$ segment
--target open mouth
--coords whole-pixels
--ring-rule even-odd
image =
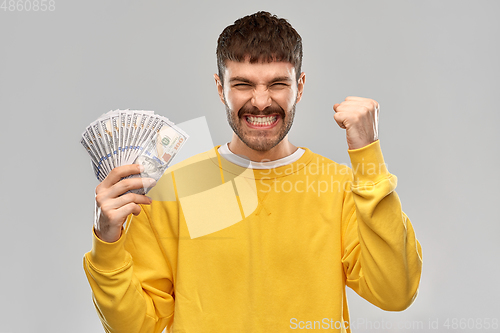
[[[272,114],[274,115],[265,116],[245,115],[243,116],[246,122],[249,126],[249,127],[254,128],[265,129],[274,127],[278,122],[280,118],[281,117],[277,114]]]

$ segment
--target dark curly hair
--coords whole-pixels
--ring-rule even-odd
[[[246,16],[235,21],[233,25],[226,27],[220,35],[218,39],[216,54],[217,55],[218,74],[223,83],[223,76],[227,59],[228,60],[243,62],[248,56],[250,63],[263,62],[282,61],[291,63],[295,68],[297,81],[301,75],[302,54],[302,39],[295,29],[289,24],[287,20],[276,16],[264,11],[260,11],[256,13]]]

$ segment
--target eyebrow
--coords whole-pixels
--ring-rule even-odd
[[[270,82],[267,83],[273,83],[283,81],[291,82],[292,80],[292,79],[286,76],[279,76],[281,77],[277,77],[273,78]],[[229,82],[231,83],[235,81],[250,83],[252,83],[251,81],[243,77],[237,76],[235,77],[230,78]]]

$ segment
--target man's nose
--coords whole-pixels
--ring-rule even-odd
[[[260,110],[261,111],[263,110],[272,104],[272,101],[269,90],[267,88],[260,88],[258,87],[254,90],[251,102],[253,106]]]

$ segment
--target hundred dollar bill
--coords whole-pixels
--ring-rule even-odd
[[[126,118],[128,113],[124,111],[120,110],[119,113],[119,124],[120,128],[119,133],[120,133],[119,138],[119,148],[118,146],[119,154],[119,161],[120,165],[122,165],[124,160],[124,140],[126,128]]]
[[[98,179],[101,174],[107,174],[106,165],[105,167],[104,160],[100,157],[100,153],[96,144],[89,133],[87,128],[82,134],[82,140],[81,142],[87,150],[87,146],[89,148],[90,152],[93,152],[91,154],[89,153],[92,159],[96,162],[97,166],[97,173]]]
[[[115,156],[114,160],[115,162],[115,166],[116,166],[120,165],[119,146],[119,138],[120,132],[119,134],[120,129],[119,124],[119,114],[115,113],[110,117],[110,121],[112,129],[111,134],[112,132],[113,151],[113,155]]]
[[[143,115],[140,122],[138,132],[137,130],[136,136],[132,145],[132,150],[130,153],[129,159],[126,163],[131,163],[137,156],[144,141],[147,134],[150,130],[154,121],[157,117],[154,115]]]
[[[102,166],[105,171],[106,175],[111,171],[108,161],[108,159],[101,144],[100,143],[100,135],[99,130],[96,124],[92,122],[92,124],[88,126],[86,130],[89,135],[96,150],[98,154],[98,159],[102,162]]]
[[[125,130],[123,134],[122,135],[124,136],[122,140],[122,148],[123,152],[122,159],[121,163],[124,164],[129,151],[130,141],[129,139],[131,134],[131,127],[133,115],[131,112],[127,112],[125,117],[126,119],[125,124]]]
[[[101,154],[100,158],[104,159],[103,160],[106,165],[107,171],[108,174],[113,168],[113,163],[111,160],[111,154],[106,151],[105,146],[103,135],[100,127],[98,122],[94,122],[93,124],[92,122],[90,129],[91,133],[93,133],[94,137],[94,141],[97,145]]]
[[[112,169],[117,166],[116,156],[113,152],[113,138],[112,127],[110,118],[99,119],[98,124],[102,138],[102,142],[104,146],[104,150],[107,156],[108,156],[108,160]]]
[[[156,114],[152,111],[132,110],[112,110],[102,115],[88,126],[82,134],[80,142],[90,156],[92,169],[100,182],[117,166],[134,163],[144,165],[145,169],[143,173],[131,177],[146,177],[158,180],[163,174],[165,170],[171,163],[174,157],[188,139],[188,135],[167,118]],[[148,189],[139,189],[135,193],[147,193]]]
[[[99,165],[92,150],[88,144],[86,143],[84,138],[82,137],[81,142],[80,140],[81,143],[87,151],[88,153],[91,157],[91,164],[93,169],[96,176],[100,181],[104,180],[103,174],[100,169],[99,166]]]
[[[185,143],[188,137],[186,133],[176,126],[167,123],[167,124],[161,127],[156,138],[156,153],[158,157],[168,165],[169,165],[174,157]]]
[[[127,140],[127,149],[125,157],[125,161],[127,161],[129,157],[133,147],[134,138],[137,131],[139,127],[138,124],[140,123],[140,119],[143,115],[139,112],[135,111],[131,114],[131,121],[128,135]]]
[[[120,164],[118,153],[119,135],[119,128],[118,124],[119,120],[119,114],[120,110],[112,110],[100,116],[97,120],[101,130],[101,134],[104,139],[105,147],[106,152],[111,154],[111,156],[113,163],[113,168]]]
[[[87,142],[91,140],[87,140],[86,137],[88,137],[88,133],[84,132],[83,131],[82,136],[80,142],[87,151],[90,156],[92,161],[99,166],[100,162],[98,158],[98,153],[97,155],[94,151],[94,147],[91,147],[89,142]]]
[[[133,117],[132,125],[133,129],[132,130],[129,148],[129,152],[126,159],[127,165],[133,158],[134,154],[136,154],[137,147],[141,134],[145,127],[149,118],[153,113],[152,111],[139,111],[136,117]]]
[[[144,166],[144,171],[139,176],[143,178],[152,178],[156,180],[159,180],[172,161],[176,154],[182,147],[188,138],[187,134],[175,125],[171,125],[162,119],[161,125],[153,136],[149,139],[139,155],[133,162],[133,164],[139,164]],[[141,194],[146,194],[151,188],[141,188],[143,189],[131,190],[130,192]],[[138,177],[139,175],[134,175],[131,177]]]
[[[102,143],[104,144],[104,148],[105,152],[109,159],[112,168],[117,166],[116,156],[113,152],[113,137],[111,121],[109,118],[104,118],[97,121],[98,125],[102,139]]]
[[[143,128],[134,146],[129,159],[126,163],[132,163],[141,152],[144,148],[144,145],[150,140],[156,129],[159,124],[160,119],[158,115],[151,115],[147,121],[147,125]]]

